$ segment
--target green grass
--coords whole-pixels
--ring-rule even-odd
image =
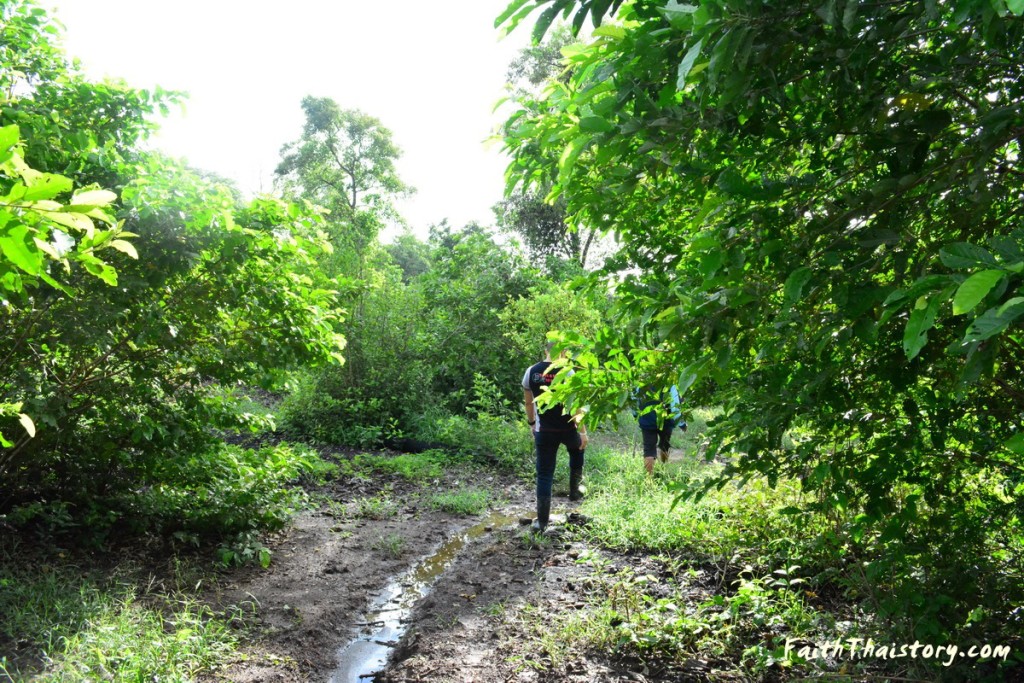
[[[421,453],[409,453],[391,457],[376,455],[360,454],[354,460],[354,464],[361,467],[393,474],[414,482],[424,482],[439,478],[443,475],[446,455],[438,451],[429,450]]]
[[[454,514],[469,515],[478,515],[487,510],[491,503],[492,497],[490,491],[484,489],[471,488],[435,494],[429,498],[429,506]]]
[[[612,653],[621,658],[635,658],[662,666],[683,663],[692,658],[735,661],[747,676],[756,678],[785,657],[785,637],[824,640],[823,633],[836,634],[832,616],[808,607],[798,592],[761,579],[741,580],[730,593],[702,597],[689,586],[686,575],[659,578],[628,568],[613,572],[592,557],[580,561],[599,564],[598,571],[588,585],[588,608],[551,613],[527,604],[517,616],[536,642],[536,659],[526,659],[523,664],[536,668],[554,667],[588,652]],[[805,664],[790,656],[785,666]]]
[[[402,536],[396,533],[381,534],[373,543],[371,547],[375,550],[382,552],[394,558],[401,558],[407,549],[407,540]]]
[[[398,511],[398,505],[390,496],[387,492],[381,492],[378,495],[356,499],[352,504],[354,511],[354,515],[359,518],[378,520],[388,519],[395,516]]]
[[[713,562],[752,563],[769,571],[793,564],[796,554],[804,562],[812,540],[823,529],[823,521],[783,514],[783,510],[798,503],[801,496],[797,482],[781,482],[773,489],[763,480],[750,480],[745,487],[730,484],[719,490],[714,489],[699,501],[680,500],[681,491],[714,473],[720,466],[699,461],[694,453],[700,432],[692,428],[682,446],[683,457],[664,465],[657,462],[653,479],[646,474],[641,453],[619,450],[600,443],[588,449],[585,476],[588,494],[581,506],[581,512],[590,518],[588,537],[603,546],[623,550],[688,552]]]
[[[657,577],[632,568],[614,571],[598,553],[583,554],[578,561],[594,565],[594,575],[587,591],[587,608],[548,615],[531,614],[532,606],[519,613],[525,624],[545,623],[532,634],[539,656],[522,661],[525,666],[556,665],[586,652],[612,652],[621,657],[678,664],[692,657],[735,662],[742,675],[756,678],[784,657],[784,636],[823,639],[837,636],[834,617],[808,601],[808,572],[817,572],[832,559],[813,542],[825,528],[823,520],[793,516],[783,511],[801,501],[798,484],[786,481],[773,488],[763,481],[752,480],[743,488],[734,485],[712,490],[699,501],[681,499],[680,492],[716,473],[720,466],[698,460],[701,436],[713,411],[692,411],[689,432],[673,434],[674,462],[657,464],[654,478],[646,474],[639,443],[639,431],[632,422],[617,432],[596,435],[586,453],[585,480],[589,492],[579,510],[590,520],[587,528],[575,531],[597,548],[663,557],[653,564],[663,567]],[[791,657],[785,666],[805,666]],[[527,532],[522,543],[537,543]],[[695,587],[696,575],[705,583]]]
[[[100,680],[137,681],[192,681],[200,672],[209,672],[232,657],[238,641],[223,615],[218,615],[180,591],[141,594],[131,585],[103,586],[73,570],[51,568],[29,574],[0,570],[0,642],[19,642],[20,661],[0,657],[0,672],[14,681],[35,681],[90,682]]]

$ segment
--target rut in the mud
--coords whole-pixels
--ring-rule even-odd
[[[330,683],[359,683],[368,679],[382,669],[394,648],[405,633],[410,620],[410,615],[417,602],[428,594],[433,583],[456,559],[467,543],[499,527],[511,526],[519,519],[518,515],[493,512],[484,519],[446,541],[433,552],[416,562],[414,566],[390,582],[381,592],[374,596],[370,606],[359,625],[362,630],[359,636],[338,650],[338,665],[330,679]]]

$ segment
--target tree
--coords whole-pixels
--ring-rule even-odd
[[[525,359],[519,356],[504,334],[498,313],[512,300],[526,295],[539,273],[523,262],[522,258],[502,248],[487,230],[473,223],[457,230],[443,223],[430,229],[431,269],[420,278],[426,308],[431,314],[425,325],[432,352],[429,359],[434,370],[433,389],[443,405],[456,412],[464,409],[472,394],[474,376],[478,373],[495,381],[508,397],[514,397]]]
[[[602,314],[607,302],[597,297],[593,291],[574,291],[565,283],[541,281],[530,290],[527,296],[521,296],[512,300],[498,313],[504,336],[510,340],[517,357],[524,359],[543,359],[549,333],[568,331],[587,337],[594,336],[603,324]]]
[[[556,0],[514,1],[501,19],[514,26],[533,9],[545,7],[534,30],[539,37],[560,13],[601,21],[610,11],[619,21],[595,29],[592,43],[567,57],[575,67],[571,81],[550,88],[543,105],[520,108],[505,125],[512,184],[546,187],[565,200],[570,218],[617,233],[624,247],[595,282],[617,281],[616,323],[591,339],[566,338],[581,347],[578,371],[555,388],[553,395],[608,416],[627,402],[627,388],[646,375],[676,382],[693,400],[723,405],[725,414],[711,425],[708,453],[736,454],[712,487],[734,477],[797,478],[809,493],[806,509],[843,519],[841,541],[854,552],[874,554],[873,576],[893,592],[878,610],[911,614],[917,635],[949,634],[978,604],[995,607],[1019,575],[1000,550],[1020,536],[1024,397],[1016,379],[1024,357],[1020,287],[1024,256],[1020,155],[1024,126],[1024,24],[1020,2],[985,1],[872,3],[844,0],[794,6],[747,0],[707,0],[698,4]],[[952,589],[967,564],[971,577]]]
[[[430,250],[429,245],[421,241],[411,233],[407,231],[397,237],[391,244],[385,245],[384,249],[395,263],[402,271],[402,279],[407,283],[426,272],[430,266]]]
[[[140,146],[155,125],[150,118],[172,98],[123,85],[91,84],[68,65],[58,47],[59,31],[42,9],[27,0],[0,6],[0,81],[5,99],[0,110],[0,293],[0,431],[23,436],[0,444],[0,515],[10,522],[50,514],[57,527],[105,531],[119,521],[140,531],[150,523],[173,524],[196,494],[214,506],[207,484],[244,476],[238,455],[220,451],[215,430],[258,425],[259,417],[237,414],[220,398],[218,387],[244,381],[271,387],[286,369],[338,360],[342,345],[335,292],[316,286],[306,273],[319,249],[319,217],[306,206],[261,197],[242,207],[232,191]],[[237,484],[242,497],[261,485],[251,481]]]
[[[506,74],[506,82],[510,99],[515,100],[538,97],[550,81],[567,81],[571,75],[571,71],[564,58],[563,51],[570,46],[579,45],[583,42],[576,37],[568,26],[558,26],[551,30],[542,41],[536,42],[522,49],[509,65]]]
[[[401,153],[393,141],[391,131],[384,127],[378,119],[353,109],[341,109],[332,99],[307,96],[301,101],[306,120],[301,138],[282,147],[282,159],[275,172],[286,190],[329,210],[329,223],[334,227],[332,236],[338,247],[362,255],[375,238],[385,221],[398,218],[392,200],[412,190],[398,178],[395,163]]]
[[[592,245],[598,236],[597,230],[579,230],[567,224],[564,201],[560,200],[550,203],[545,201],[542,192],[523,191],[514,193],[495,207],[498,225],[502,230],[520,237],[528,252],[535,262],[540,263],[551,257],[569,260],[585,270]]]
[[[587,228],[568,219],[564,198],[549,198],[551,186],[542,184],[536,189],[512,189],[506,198],[494,207],[498,225],[503,230],[521,238],[530,255],[536,262],[541,263],[552,257],[570,260],[585,270],[594,243],[600,239],[598,230]],[[507,100],[519,108],[539,113],[546,107],[544,94],[548,89],[570,81],[573,73],[572,65],[566,61],[562,53],[581,48],[581,41],[575,37],[568,26],[558,26],[542,41],[522,49],[510,65],[506,77]]]

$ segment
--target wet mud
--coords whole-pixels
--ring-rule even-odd
[[[476,517],[451,515],[424,505],[424,487],[390,477],[337,482],[317,493],[324,502],[320,509],[300,514],[293,528],[271,544],[274,560],[269,570],[249,569],[237,572],[208,598],[219,609],[236,612],[244,629],[244,645],[237,662],[204,677],[202,681],[314,683],[446,681],[493,683],[512,681],[582,681],[709,680],[701,671],[647,679],[642,665],[607,661],[601,653],[582,653],[554,664],[532,649],[537,628],[543,628],[546,614],[584,609],[593,566],[576,560],[592,550],[567,530],[583,521],[574,514],[578,505],[557,497],[552,510],[555,531],[538,543],[524,526],[534,502],[531,489],[522,481],[489,473],[482,476],[501,503],[495,509]],[[342,505],[383,492],[401,505],[385,519],[357,519]],[[431,493],[464,486],[451,476],[428,484]],[[404,553],[389,553],[381,538],[401,537]],[[613,563],[635,564],[636,559],[618,557]]]

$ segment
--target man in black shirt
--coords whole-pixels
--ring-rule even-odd
[[[573,416],[567,415],[560,404],[538,413],[533,399],[551,385],[556,373],[552,371],[550,354],[554,343],[549,343],[546,348],[545,359],[527,369],[522,382],[527,420],[533,431],[536,456],[536,477],[537,517],[533,524],[534,531],[543,531],[549,522],[553,479],[559,445],[564,443],[569,454],[570,478],[570,500],[579,500],[582,496],[580,489],[587,437],[586,429],[579,423],[580,414]]]

